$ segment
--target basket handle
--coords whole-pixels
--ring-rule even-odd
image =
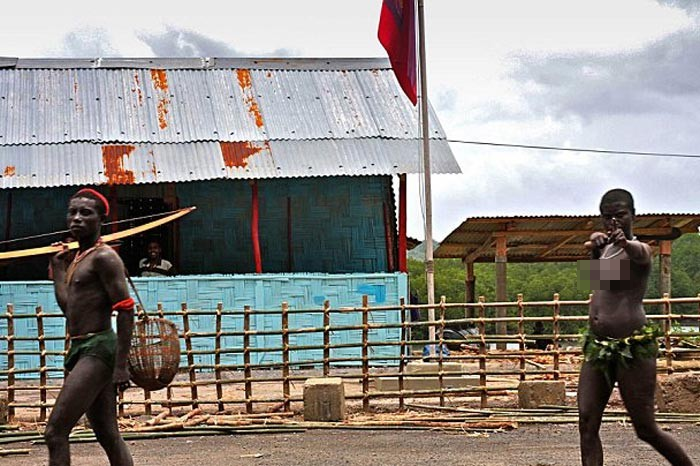
[[[149,317],[148,313],[140,297],[140,296],[130,275],[125,266],[124,271],[125,275],[133,291],[137,298],[140,307],[142,311],[140,318],[146,321]]]

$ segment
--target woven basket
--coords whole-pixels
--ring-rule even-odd
[[[180,359],[180,346],[177,327],[169,319],[146,317],[135,321],[132,337],[132,342],[128,360],[131,379],[138,386],[151,391],[165,388],[171,383],[178,371]]]

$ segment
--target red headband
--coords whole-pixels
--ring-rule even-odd
[[[94,190],[90,188],[83,188],[76,193],[76,196],[82,193],[88,193],[96,197],[103,203],[105,210],[105,216],[108,216],[110,213],[110,207],[108,202],[106,198],[101,194],[95,190]]]

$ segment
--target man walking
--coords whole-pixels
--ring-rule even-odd
[[[128,293],[123,263],[115,251],[101,242],[100,233],[102,222],[109,213],[109,203],[100,193],[90,189],[82,189],[72,196],[68,206],[67,221],[71,234],[79,243],[79,250],[74,255],[65,249],[52,258],[50,267],[57,301],[66,318],[66,325],[71,341],[64,365],[69,372],[53,408],[44,434],[49,451],[49,466],[70,466],[69,433],[82,415],[86,414],[98,441],[107,454],[111,466],[133,466],[133,460],[118,430],[116,415],[116,390],[124,391],[129,385],[127,362],[133,326],[133,302]],[[111,329],[111,311],[117,311],[117,333]]]
[[[616,382],[638,437],[651,445],[674,466],[692,466],[692,462],[680,446],[669,434],[662,431],[656,423],[654,413],[654,394],[656,382],[656,358],[658,349],[655,331],[648,324],[642,302],[646,290],[652,259],[650,247],[633,236],[633,224],[635,216],[634,202],[630,193],[620,188],[606,192],[600,203],[601,218],[608,233],[594,232],[585,244],[591,252],[592,272],[599,274],[593,279],[598,282],[589,307],[589,328],[585,336],[583,351],[585,359],[581,369],[578,392],[579,426],[582,462],[584,466],[603,466],[603,452],[599,433],[603,412]]]

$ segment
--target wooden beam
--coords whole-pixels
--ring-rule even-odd
[[[485,240],[480,246],[471,253],[462,259],[467,262],[472,262],[481,255],[484,251],[488,249],[494,241],[494,238],[491,236]]]
[[[545,257],[549,255],[559,249],[578,236],[579,235],[571,235],[550,248],[546,251],[542,253],[540,257]]]

